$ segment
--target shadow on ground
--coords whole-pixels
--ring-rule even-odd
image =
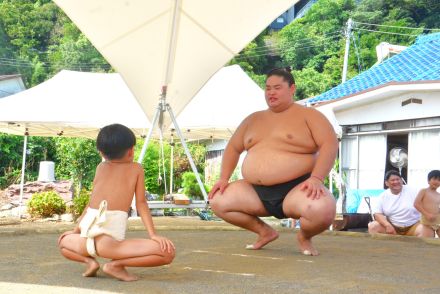
[[[197,293],[364,293],[368,292],[381,293],[440,293],[440,282],[438,276],[440,260],[439,247],[414,240],[410,241],[373,239],[366,235],[350,236],[319,235],[314,242],[322,254],[317,257],[307,257],[298,253],[295,244],[295,231],[282,231],[278,240],[268,245],[266,249],[258,251],[249,251],[244,249],[245,244],[253,242],[254,235],[245,231],[187,230],[159,232],[175,241],[177,249],[177,255],[174,263],[169,266],[157,268],[131,268],[130,271],[140,276],[140,281],[129,283],[120,282],[106,276],[100,271],[97,278],[82,278],[83,265],[68,261],[59,254],[56,246],[57,234],[44,234],[0,235],[0,293],[101,293]],[[128,237],[143,237],[147,233],[140,231],[128,232]]]

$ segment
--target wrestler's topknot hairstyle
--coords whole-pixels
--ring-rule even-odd
[[[390,171],[386,172],[385,177],[385,181],[388,181],[391,176],[394,175],[400,177],[398,178],[402,178],[402,177],[398,171],[396,170],[388,170]]]
[[[295,81],[293,75],[292,75],[290,66],[286,67],[273,69],[267,73],[266,80],[266,82],[268,78],[272,76],[277,76],[281,77],[288,83],[289,87],[295,84]]]
[[[432,179],[432,178],[436,179],[440,179],[440,170],[433,170],[429,172],[428,175],[428,181]]]
[[[110,160],[122,158],[124,156],[128,149],[132,148],[136,143],[136,139],[134,133],[128,128],[120,124],[113,124],[104,127],[101,129],[97,137],[96,144],[97,149],[102,153],[105,158]]]

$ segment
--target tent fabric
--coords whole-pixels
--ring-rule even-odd
[[[69,137],[82,137],[95,138],[100,128],[111,123],[121,123],[132,129],[138,136],[145,135],[151,124],[121,77],[117,74],[79,72],[63,70],[50,79],[32,88],[4,98],[0,99],[0,132],[20,135],[24,135],[26,131],[32,136],[54,136],[61,135]]]
[[[134,97],[118,73],[92,73],[63,70],[52,78],[28,90],[0,99],[0,132],[20,135],[24,135],[26,128],[31,136],[57,136],[62,132],[62,136],[96,138],[97,133],[101,127],[113,123],[121,123],[132,129],[138,136],[146,134],[151,125]],[[249,114],[266,108],[263,90],[258,87],[237,64],[220,69],[205,85],[177,118],[177,120],[185,138],[191,140],[212,139],[225,139],[229,138],[241,121]],[[165,131],[165,137],[169,137],[172,131]],[[156,130],[154,137],[159,137]]]
[[[121,74],[149,119],[153,120],[162,86],[167,85],[167,100],[177,117],[193,97],[216,71],[229,61],[277,17],[299,0],[238,0],[163,0],[159,1],[149,0],[55,0],[56,4],[66,13],[110,64]]]
[[[214,138],[218,139],[223,138],[229,138],[244,118],[254,112],[267,109],[263,91],[237,64],[223,68],[214,75],[196,95],[177,118],[178,123],[184,133],[186,138],[204,139]]]

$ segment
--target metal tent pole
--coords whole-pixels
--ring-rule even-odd
[[[142,166],[142,162],[146,152],[148,145],[153,133],[154,127],[157,122],[161,112],[162,112],[162,108],[161,104],[159,104],[152,123],[144,143],[140,154],[137,162],[141,164]],[[136,204],[136,200],[134,196],[132,200],[131,207],[132,211],[130,216],[137,216]]]
[[[18,212],[18,216],[21,220],[21,213],[23,198],[24,183],[25,169],[26,160],[27,148],[27,142],[28,136],[26,131],[24,138],[23,148],[22,163],[21,177],[20,188],[19,207]]]
[[[198,172],[192,157],[187,146],[180,129],[175,118],[171,108],[169,104],[166,104],[167,108],[167,110],[169,113],[177,133],[181,141],[182,145],[189,160],[192,169],[195,175],[201,191],[203,195],[205,202],[208,203],[208,196],[203,184],[201,180]]]

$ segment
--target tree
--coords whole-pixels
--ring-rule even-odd
[[[82,138],[64,138],[60,137],[55,139],[56,149],[56,177],[59,179],[73,179],[78,193],[80,192],[82,187],[86,186],[89,190],[93,181],[97,165],[101,162],[101,158],[96,149],[95,142],[94,140]]]

